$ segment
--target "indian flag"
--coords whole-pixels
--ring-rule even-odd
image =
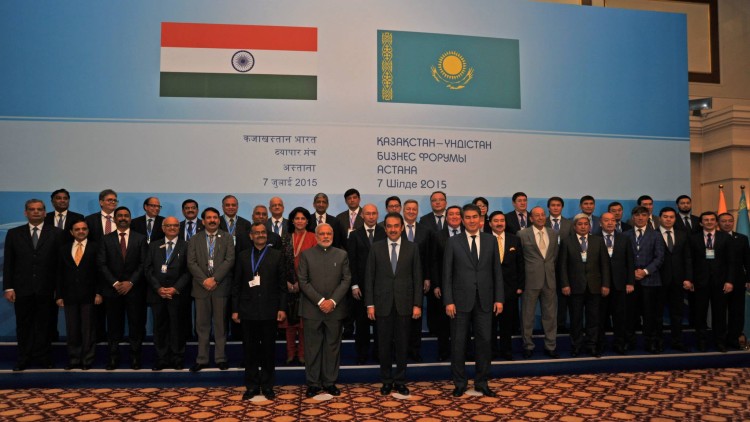
[[[317,28],[271,26],[163,22],[161,35],[160,96],[167,97],[256,98],[317,100]]]

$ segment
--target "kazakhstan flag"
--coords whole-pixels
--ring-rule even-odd
[[[431,104],[521,109],[519,40],[469,36],[413,32],[378,30],[378,102]]]

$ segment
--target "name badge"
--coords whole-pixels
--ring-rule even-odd
[[[608,253],[610,257],[610,259],[613,255],[613,248],[608,248]]]
[[[260,276],[258,275],[256,275],[253,279],[248,282],[250,288],[260,286]]]
[[[150,244],[150,240],[151,240],[148,236],[147,238],[147,244]]]
[[[706,249],[706,259],[711,260],[715,259],[715,250],[713,249]]]
[[[587,252],[581,252],[581,258],[583,263],[586,263],[587,261]]]
[[[161,267],[161,273],[167,273],[167,265],[165,264],[164,263]]]
[[[233,237],[233,245],[237,246],[236,245],[236,235],[231,236]]]
[[[208,262],[208,267],[209,267],[213,268],[214,264],[214,263],[213,259],[209,259]]]

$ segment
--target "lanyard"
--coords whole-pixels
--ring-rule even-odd
[[[215,236],[217,235],[212,235],[206,234],[206,238],[209,256],[209,259],[213,259],[214,254],[215,242]],[[214,237],[213,241],[210,237]]]
[[[260,264],[262,261],[265,255],[268,250],[268,245],[266,245],[263,250],[259,258],[257,264],[255,261],[255,250],[252,251],[251,256],[251,266],[253,273],[253,274],[257,274]]]
[[[165,241],[166,251],[165,256],[166,254],[164,265],[168,264],[173,253],[174,253],[174,249],[176,248],[176,243],[177,242],[171,241],[175,243],[175,245],[172,246],[171,251],[169,246],[169,244],[168,246],[169,241]]]

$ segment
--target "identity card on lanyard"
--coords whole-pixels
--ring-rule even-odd
[[[253,279],[248,282],[249,288],[260,286],[261,281],[258,272],[259,267],[269,247],[266,245],[263,250],[256,264],[255,259],[255,250],[251,254],[251,267],[253,274]]]

